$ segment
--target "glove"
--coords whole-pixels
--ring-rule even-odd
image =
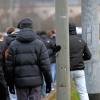
[[[61,50],[61,46],[59,45],[55,45],[54,49],[52,50],[57,53],[58,52]]]
[[[46,93],[50,93],[51,89],[51,84],[52,83],[46,85]]]
[[[15,89],[13,85],[11,86],[9,86],[9,90],[11,94],[15,94]]]

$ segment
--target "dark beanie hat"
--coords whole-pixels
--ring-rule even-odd
[[[17,28],[23,29],[24,28],[32,28],[32,20],[28,18],[25,18],[23,19],[18,23]]]
[[[69,34],[71,35],[75,35],[76,33],[76,26],[73,24],[69,24]]]

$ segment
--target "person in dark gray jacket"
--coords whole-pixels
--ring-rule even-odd
[[[3,48],[4,42],[3,44],[4,38],[3,33],[0,32],[0,100],[8,100],[7,97],[7,89],[6,82],[4,76],[3,66],[2,63],[3,59],[2,54]]]
[[[17,36],[15,40],[10,44],[8,51],[8,55],[6,65],[7,63],[7,72],[6,74],[8,75],[7,80],[8,78],[7,82],[10,87],[15,85],[16,87],[17,94],[18,100],[40,100],[41,98],[40,92],[41,86],[43,83],[43,77],[42,77],[43,75],[46,83],[46,91],[48,94],[51,90],[51,80],[52,82],[50,67],[50,62],[47,49],[46,48],[43,42],[38,39],[37,38],[36,34],[32,31],[32,21],[28,18],[24,18],[26,19],[21,20],[19,25],[20,31]]]
[[[79,93],[80,99],[81,100],[89,100],[89,99],[86,87],[85,76],[84,70],[85,64],[84,66],[84,61],[92,59],[91,58],[91,54],[89,49],[87,45],[84,40],[77,35],[76,30],[76,26],[72,24],[70,24],[69,27],[69,34],[70,50],[70,67],[72,80],[73,78],[76,83],[77,89]]]

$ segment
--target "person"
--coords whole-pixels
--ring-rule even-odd
[[[52,78],[53,82],[52,80],[52,90],[55,90],[56,84],[56,53],[58,53],[54,51],[56,50],[52,49],[55,47],[56,43],[56,32],[54,30],[50,30],[52,31],[49,31],[47,35],[48,35],[49,40],[51,41],[52,47],[51,48],[53,52],[52,52],[50,56],[51,60],[51,66]]]
[[[42,31],[38,33],[38,34],[40,38],[44,43],[48,51],[49,56],[50,60],[51,67],[52,81],[52,90],[55,90],[56,84],[56,53],[60,51],[61,47],[60,45],[56,45],[56,38],[53,32],[55,31],[51,31],[47,33],[44,31]]]
[[[48,51],[48,54],[51,54],[49,53],[53,51],[49,50],[48,49],[49,43],[46,41],[49,41],[47,35],[48,34],[44,31],[39,31],[41,32],[37,32],[38,39],[40,39],[45,45]],[[46,85],[45,81],[44,81],[41,87],[41,97],[44,98],[48,96],[48,92],[47,94],[45,90],[46,90]],[[50,58],[49,57],[49,59],[50,59]],[[52,74],[52,71],[51,72]]]
[[[56,77],[55,76],[56,72],[55,63],[53,67],[52,66],[53,64],[51,63],[56,62],[56,53],[60,51],[61,47],[58,45],[56,45],[55,40],[54,42],[53,38],[49,37],[46,31],[39,31],[41,32],[37,32],[37,35],[40,37],[38,37],[42,42],[43,40],[43,42],[45,45],[48,51],[49,56],[50,60],[51,67],[49,68],[51,68],[52,80],[52,90],[56,89],[55,88],[55,84],[56,82],[55,81]],[[41,90],[42,97],[45,97],[49,95],[47,93],[46,95],[45,88],[45,81],[42,87],[42,92]]]
[[[51,89],[51,84],[52,80],[50,68],[50,63],[49,59],[48,52],[43,42],[38,39],[37,38],[36,34],[32,31],[32,20],[28,18],[25,18],[21,20],[18,25],[19,25],[20,30],[17,35],[16,40],[13,41],[10,45],[8,49],[8,54],[6,63],[7,67],[7,73],[6,71],[7,81],[8,86],[12,87],[13,88],[15,84],[17,95],[18,100],[40,100],[41,98],[41,86],[43,83],[43,75],[46,83],[46,93],[50,93]]]
[[[78,36],[77,35],[76,30],[76,26],[73,24],[69,24],[69,34],[70,50],[70,64],[71,76],[74,81],[75,81],[76,85],[80,98],[80,100],[89,100],[89,99],[86,86],[85,77],[84,69],[85,65],[84,66],[84,61],[92,59],[91,58],[91,54],[89,49],[87,45],[83,39]]]
[[[3,50],[3,67],[5,73],[6,71],[6,64],[5,63],[7,58],[8,52],[8,48],[11,42],[15,40],[18,32],[19,30],[19,29],[14,27],[10,27],[8,28],[7,29],[7,33],[6,31],[7,35],[7,36],[4,37],[4,41]],[[11,100],[17,100],[17,95],[16,97],[15,89],[11,87],[8,87],[8,98]],[[7,77],[5,74],[5,81]]]
[[[7,27],[7,35],[4,39],[4,49],[6,50],[9,46],[11,42],[15,40],[17,35],[20,30],[17,28],[13,27],[9,27],[8,29]]]
[[[3,44],[4,38],[3,33],[0,32],[0,99],[3,100],[7,100],[7,91],[6,82],[4,76],[3,68],[2,63],[3,59],[2,54],[3,48]]]
[[[15,28],[14,27],[11,27],[7,28],[7,33],[6,31],[7,35],[7,36],[4,37],[4,41],[3,52],[3,62],[4,72],[6,68],[4,67],[6,67],[5,64],[5,60],[7,55],[7,51],[8,47],[13,40],[14,40],[16,36],[12,34],[15,30]]]

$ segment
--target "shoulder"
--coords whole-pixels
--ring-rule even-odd
[[[34,41],[33,40],[34,44],[35,45],[33,45],[37,51],[41,52],[41,50],[46,50],[46,46],[45,45],[41,40],[37,39]]]
[[[75,37],[78,41],[79,40],[85,44],[86,43],[85,40],[81,39],[83,38],[77,35],[75,35]]]
[[[80,38],[84,45],[88,45],[87,44],[84,39]]]
[[[44,44],[43,41],[42,41],[38,39],[37,39],[33,41],[35,45],[42,46]]]
[[[14,48],[14,49],[18,46],[18,42],[19,41],[15,40],[11,42],[8,48]]]

